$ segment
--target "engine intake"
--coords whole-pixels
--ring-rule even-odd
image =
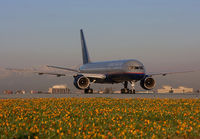
[[[90,80],[86,77],[82,75],[76,75],[78,76],[74,76],[74,86],[78,89],[82,89],[83,90],[88,88],[90,84]]]
[[[155,86],[156,82],[155,81],[152,77],[148,77],[144,78],[144,79],[140,81],[140,84],[142,88],[148,90],[152,90]]]

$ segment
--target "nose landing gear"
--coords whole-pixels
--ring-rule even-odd
[[[130,81],[132,89],[128,89],[128,81],[125,81],[124,83],[124,87],[125,88],[121,89],[121,93],[124,94],[135,94],[135,82],[134,81]]]

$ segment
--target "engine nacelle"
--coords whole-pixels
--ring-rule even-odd
[[[74,86],[78,89],[82,89],[83,90],[88,88],[90,84],[90,80],[86,77],[82,75],[76,75],[78,76],[74,76]]]
[[[156,82],[155,81],[152,77],[145,77],[144,79],[140,81],[140,84],[142,88],[148,90],[152,90],[155,86]]]

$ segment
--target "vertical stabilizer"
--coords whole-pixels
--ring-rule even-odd
[[[90,63],[90,59],[87,48],[84,36],[83,31],[81,28],[80,32],[81,44],[82,48],[82,52],[83,64],[85,64]]]

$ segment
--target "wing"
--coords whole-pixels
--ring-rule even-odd
[[[31,73],[35,73],[39,75],[46,75],[44,74],[49,75],[54,75],[58,77],[64,76],[68,76],[68,74],[61,73],[51,72],[42,72],[34,70],[24,69],[19,69],[7,68],[5,69],[10,71],[17,72],[25,72],[23,73],[27,72]]]
[[[55,73],[47,72],[34,72],[37,73],[39,75],[46,75],[44,74],[49,75],[54,75],[58,77],[64,76],[68,75],[66,74]]]
[[[187,71],[173,72],[167,72],[153,73],[146,74],[149,76],[154,76],[158,75],[165,76],[171,74],[177,74],[184,73],[195,72],[200,71],[200,70],[190,70],[192,71]]]
[[[6,68],[6,70],[9,70],[15,72],[22,72],[26,73],[24,72],[34,73],[40,75],[54,75],[58,77],[65,76],[74,76],[74,74],[65,73],[49,72],[43,72],[35,70],[25,69],[18,69],[10,68]],[[106,75],[102,74],[95,74],[81,73],[77,73],[80,74],[86,77],[96,79],[105,79],[106,77]],[[56,69],[65,69],[68,70],[68,67],[67,69],[65,68],[60,67],[58,68],[56,66]],[[74,69],[70,69],[70,71],[78,72],[78,71]],[[54,65],[53,67],[55,67]]]
[[[63,67],[53,66],[47,65],[47,67],[58,69],[64,70],[71,71],[75,72],[89,78],[101,79],[105,79],[106,77],[106,75],[104,74],[97,74],[89,73],[91,74],[87,73],[80,73],[80,71],[76,69],[67,68]]]
[[[79,72],[79,70],[75,69],[67,68],[63,67],[53,66],[47,65],[47,67],[58,69],[70,71],[77,72]]]

